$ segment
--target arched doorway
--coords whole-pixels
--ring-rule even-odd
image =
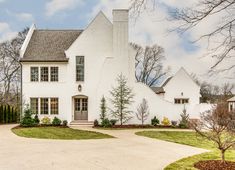
[[[73,103],[74,101],[74,120],[88,120],[88,97],[83,95],[77,95],[79,96],[74,96]]]

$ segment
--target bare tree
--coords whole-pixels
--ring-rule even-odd
[[[136,44],[131,44],[136,51],[136,57],[135,55],[136,65],[135,63],[136,70],[135,77],[136,75],[136,80],[139,82],[141,82],[149,86],[152,86],[158,83],[166,76],[170,69],[168,67],[165,71],[164,69],[162,61],[165,59],[164,53],[164,49],[161,47],[157,45],[149,46],[147,46],[144,48]]]
[[[213,109],[202,114],[200,123],[194,123],[193,126],[197,134],[209,140],[214,142],[218,150],[219,149],[221,153],[221,158],[224,163],[225,159],[225,152],[232,147],[235,146],[235,133],[234,129],[235,125],[234,118],[234,112],[230,112],[228,111],[228,107],[226,102],[222,103],[220,103]]]
[[[211,73],[231,70],[235,72],[235,66],[234,62],[230,62],[230,65],[216,70],[217,66],[226,60],[232,59],[234,57],[235,47],[235,14],[234,16],[235,10],[235,0],[199,0],[193,7],[189,8],[177,9],[170,14],[171,18],[181,23],[176,30],[179,33],[183,33],[191,29],[200,25],[204,21],[206,21],[212,17],[216,19],[216,26],[210,26],[215,29],[213,29],[202,35],[197,39],[200,40],[206,38],[208,42],[209,48],[209,53],[206,55],[216,59],[216,61],[211,67]],[[157,0],[131,0],[131,5],[130,9],[131,9],[134,17],[138,17],[143,11],[149,8],[155,9],[156,4]],[[210,43],[213,42],[213,45]]]
[[[201,97],[200,99],[202,103],[211,102],[209,103],[225,102],[225,101],[233,96],[233,94],[232,92],[235,87],[235,85],[231,83],[227,82],[221,85],[222,86],[215,85],[211,83],[207,83],[209,82],[199,80],[199,79],[196,74],[192,73],[191,76],[194,81],[201,87],[200,90]]]
[[[9,104],[13,104],[17,101],[14,100],[16,99],[15,95],[19,93],[20,87],[20,68],[19,58],[20,60],[19,52],[22,45],[27,34],[28,30],[28,28],[27,28],[22,31],[18,33],[18,34],[15,38],[10,41],[7,41],[0,44],[0,75],[1,99],[1,103]]]
[[[149,115],[149,110],[147,101],[144,97],[142,100],[142,103],[138,106],[136,115],[137,119],[141,121],[142,125],[144,124],[144,123],[147,119]]]

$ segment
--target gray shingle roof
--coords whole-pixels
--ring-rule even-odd
[[[164,89],[162,88],[164,87],[150,87],[156,94],[165,93]]]
[[[170,77],[166,79],[162,86],[162,87],[166,86],[166,84],[173,78],[171,77]]]
[[[20,61],[24,62],[25,61],[68,61],[64,52],[65,52],[77,38],[81,33],[83,31],[79,30],[35,30],[32,36],[24,54]]]

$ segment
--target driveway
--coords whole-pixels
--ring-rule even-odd
[[[11,131],[11,128],[15,125],[0,125],[0,169],[3,170],[77,170],[161,170],[168,164],[184,157],[204,152],[207,150],[187,146],[148,138],[134,135],[134,133],[139,130],[96,130],[97,131],[115,136],[117,138],[109,139],[87,140],[60,140],[32,139],[15,136]],[[89,130],[94,130],[90,128],[83,128]]]

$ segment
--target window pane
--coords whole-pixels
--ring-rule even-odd
[[[41,98],[40,102],[41,106],[40,108],[41,110],[41,114],[48,114],[48,98]]]
[[[76,81],[84,81],[84,56],[76,56]]]
[[[31,79],[30,77],[31,81],[35,81],[33,82],[38,81],[38,67],[31,67],[30,70],[31,68],[30,74],[31,72]]]
[[[32,113],[37,114],[38,114],[38,98],[30,98],[30,108],[32,112]]]
[[[41,81],[48,81],[48,67],[41,67]]]
[[[50,77],[51,81],[58,81],[58,67],[51,67],[50,69],[50,73],[51,79]]]
[[[75,111],[80,111],[80,99],[76,98],[75,101]]]
[[[88,100],[86,99],[82,99],[82,111],[87,111],[88,110],[87,105],[88,107]]]
[[[58,98],[51,98],[50,100],[51,110],[51,114],[58,114]]]

